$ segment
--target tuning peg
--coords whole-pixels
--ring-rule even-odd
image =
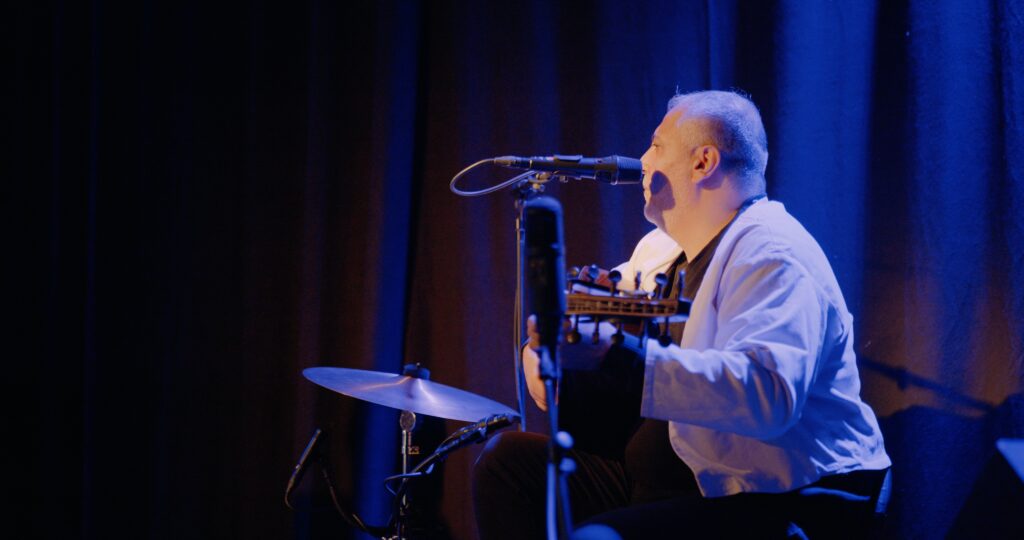
[[[609,281],[612,285],[612,296],[616,296],[618,293],[618,284],[622,278],[621,272],[617,270],[612,270],[607,277]]]
[[[600,268],[595,264],[591,264],[586,270],[587,276],[591,282],[596,281],[600,274]]]
[[[579,343],[581,339],[581,335],[578,329],[580,318],[580,314],[576,314],[571,317],[572,322],[571,329],[566,335],[566,339],[567,343],[572,344]]]
[[[616,331],[613,335],[611,339],[613,344],[620,345],[624,342],[623,323],[619,321],[615,323]]]
[[[661,346],[666,347],[672,343],[670,332],[670,317],[666,316],[662,325],[660,325],[661,329],[661,334],[658,338],[658,341]]]
[[[571,330],[566,334],[566,342],[570,344],[578,344],[581,340],[581,335],[578,330],[577,326],[573,326]]]
[[[668,282],[668,277],[663,273],[657,273],[655,279],[656,287],[654,293],[654,297],[659,298],[663,295],[663,291],[664,287]]]
[[[578,266],[572,266],[567,272],[568,277],[570,280],[578,278],[580,274],[581,270]]]
[[[684,300],[685,280],[685,276],[686,272],[684,268],[678,271],[678,282],[677,280],[679,291],[678,296],[678,300]]]

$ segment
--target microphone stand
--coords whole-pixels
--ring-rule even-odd
[[[386,538],[386,528],[368,525],[353,511],[348,510],[341,504],[331,477],[331,469],[327,456],[327,452],[317,447],[318,442],[327,438],[318,427],[307,445],[287,484],[284,499],[285,505],[292,510],[296,510],[291,501],[290,497],[293,490],[301,483],[304,472],[311,462],[315,462],[319,467],[322,476],[326,484],[334,510],[350,526],[358,529],[376,538]]]
[[[523,309],[523,297],[525,273],[523,266],[523,257],[525,241],[525,231],[523,227],[523,221],[525,205],[528,200],[534,197],[543,190],[543,185],[527,180],[518,183],[513,190],[516,196],[515,207],[516,215],[515,219],[516,251],[516,283],[514,301],[513,326],[514,374],[518,412],[520,416],[520,423],[519,430],[525,432],[527,428],[526,405],[526,385],[522,362],[522,353],[523,341],[522,330],[525,325]]]
[[[456,187],[456,183],[462,176],[479,166],[494,161],[486,158],[468,166],[453,177],[449,188],[459,196],[479,196],[512,186],[516,197],[515,207],[516,211],[515,227],[516,241],[516,284],[513,320],[513,336],[515,375],[518,411],[520,416],[520,431],[526,431],[526,383],[522,363],[521,349],[525,344],[522,331],[525,325],[523,294],[525,287],[525,270],[523,264],[523,255],[525,251],[525,230],[523,226],[526,203],[543,191],[545,183],[555,178],[565,181],[566,176],[551,172],[528,171],[492,187],[477,191],[464,191]],[[567,433],[558,431],[556,393],[559,371],[556,344],[544,348],[541,355],[540,376],[544,382],[551,437],[549,445],[549,462],[547,470],[547,536],[549,540],[569,540],[572,535],[572,523],[567,485],[567,475],[575,470],[575,462],[565,454],[573,445],[571,436]]]
[[[560,374],[560,368],[557,356],[557,344],[543,346],[540,352],[540,376],[545,386],[545,397],[549,418],[551,437],[549,444],[546,493],[546,520],[547,536],[549,540],[569,540],[572,536],[572,522],[567,483],[567,478],[575,469],[575,462],[566,455],[573,445],[572,437],[566,432],[558,430],[557,384]]]
[[[546,533],[548,540],[571,540],[573,527],[567,483],[567,476],[575,470],[575,462],[566,455],[573,445],[572,436],[558,429],[557,389],[560,376],[560,365],[558,360],[559,328],[561,324],[560,319],[551,331],[541,331],[541,342],[539,375],[544,384],[550,432],[546,480]],[[517,245],[517,277],[516,312],[517,319],[515,344],[522,344],[521,332],[523,317],[522,292],[525,288],[526,272],[522,265],[526,246],[525,230],[522,226],[526,202],[544,190],[543,183],[551,179],[551,173],[537,173],[532,182],[528,179],[517,185],[516,191],[519,195],[517,206],[519,213],[516,223],[519,234]],[[517,387],[520,391],[520,406],[524,407],[525,374],[522,369],[521,353],[522,345],[518,345],[516,353],[517,365]],[[525,410],[521,410],[521,416],[525,415]]]
[[[525,270],[523,266],[523,255],[525,251],[525,230],[523,226],[526,202],[542,194],[544,190],[544,184],[552,179],[552,173],[529,171],[510,180],[513,184],[513,191],[516,197],[514,206],[516,213],[515,221],[516,249],[516,281],[513,318],[514,378],[516,385],[517,408],[520,418],[519,430],[525,432],[527,428],[526,409],[526,383],[522,363],[522,348],[525,344],[522,331],[525,325],[523,293],[525,289]]]

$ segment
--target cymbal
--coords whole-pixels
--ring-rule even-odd
[[[303,370],[303,375],[311,382],[341,394],[384,406],[447,419],[475,422],[494,414],[517,414],[514,410],[502,404],[466,391],[421,378],[358,369],[331,367],[314,367]]]

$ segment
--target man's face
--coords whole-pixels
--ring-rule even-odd
[[[648,220],[664,231],[668,230],[666,219],[671,225],[674,216],[692,200],[690,181],[691,169],[690,157],[692,149],[687,146],[687,141],[680,121],[683,111],[677,107],[665,115],[662,121],[653,133],[650,146],[641,158],[644,171],[643,185],[645,202],[644,214]]]

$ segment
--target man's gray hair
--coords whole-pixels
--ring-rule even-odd
[[[702,132],[709,139],[700,144],[714,144],[722,155],[722,165],[726,170],[734,173],[737,187],[750,195],[763,194],[765,190],[765,173],[768,155],[766,133],[757,107],[746,95],[731,91],[700,91],[684,94],[677,94],[668,101],[669,111],[681,106],[686,120],[704,121]]]

